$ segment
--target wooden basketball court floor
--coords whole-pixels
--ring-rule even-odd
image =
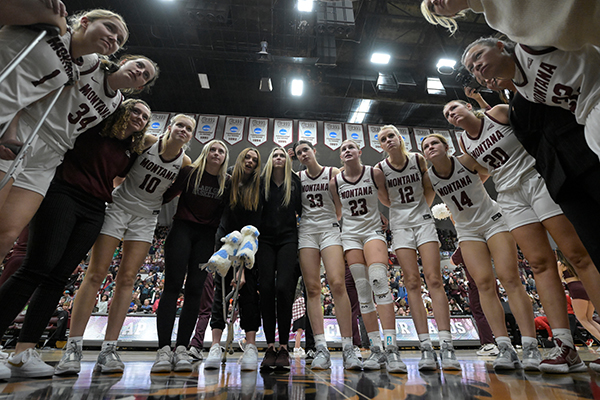
[[[194,373],[149,374],[156,353],[147,351],[120,351],[121,356],[126,366],[124,374],[100,375],[93,372],[97,351],[84,351],[81,373],[77,376],[45,379],[12,379],[0,383],[0,399],[82,399],[121,399],[125,400],[160,399],[334,399],[448,399],[452,400],[473,399],[600,399],[600,375],[590,371],[566,375],[552,375],[519,371],[503,373],[495,373],[492,368],[493,357],[478,357],[474,350],[457,350],[457,356],[461,363],[462,371],[420,373],[416,367],[421,354],[414,350],[400,352],[408,368],[408,374],[389,374],[384,371],[347,371],[343,369],[341,352],[332,352],[332,370],[312,372],[303,359],[292,359],[290,371],[242,372],[237,362],[242,353],[238,352],[228,358],[228,362],[220,370],[204,370],[202,363],[198,363]],[[54,365],[60,358],[61,351],[42,351],[42,359]],[[589,362],[598,356],[594,351],[581,347],[578,352],[584,361]]]

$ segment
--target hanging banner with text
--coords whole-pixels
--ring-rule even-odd
[[[324,144],[332,150],[337,150],[341,146],[342,142],[342,124],[338,123],[324,122]]]
[[[383,150],[381,147],[379,140],[379,131],[382,129],[380,128],[384,125],[368,125],[368,130],[370,146],[375,150],[380,153],[382,154]]]
[[[422,152],[421,143],[424,138],[431,133],[429,128],[413,128],[417,149],[420,152]]]
[[[360,149],[363,149],[365,146],[364,136],[364,132],[362,124],[350,124],[346,123],[345,125],[346,135],[346,139],[352,139],[358,144]]]
[[[276,119],[274,120],[273,139],[274,143],[281,147],[285,147],[291,143],[293,139],[292,135],[293,131],[293,120],[280,120]]]
[[[317,144],[317,121],[298,121],[298,136],[299,140],[305,140],[309,142],[314,145]]]
[[[170,113],[158,112],[153,112],[151,118],[150,124],[147,133],[149,134],[158,135],[165,131],[168,125]]]
[[[233,145],[241,141],[243,137],[243,133],[245,121],[245,117],[227,117],[226,120],[225,130],[223,134],[223,140],[232,145]]]
[[[199,115],[196,128],[195,137],[199,142],[205,144],[215,138],[215,134],[216,130],[218,124],[219,116],[207,115]]]
[[[405,148],[409,151],[413,151],[414,146],[411,140],[410,133],[409,129],[406,127],[397,127],[398,130],[405,144]]]
[[[265,143],[267,139],[267,133],[269,122],[269,120],[265,118],[250,118],[249,122],[248,137],[248,141],[257,147]]]
[[[455,146],[451,136],[449,130],[432,130],[432,133],[438,134],[443,136],[447,140],[449,147],[448,153],[449,155],[453,155],[457,153],[457,150]]]

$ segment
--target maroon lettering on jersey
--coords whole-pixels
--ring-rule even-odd
[[[60,74],[60,70],[58,68],[51,73],[47,75],[36,81],[32,81],[33,86],[36,87],[43,84],[47,81],[59,75]]]

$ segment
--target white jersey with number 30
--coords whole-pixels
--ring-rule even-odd
[[[482,121],[481,129],[476,137],[472,138],[464,131],[460,137],[464,147],[468,154],[482,166],[487,169],[493,180],[498,192],[512,189],[518,186],[523,178],[527,178],[535,174],[534,166],[535,160],[525,149],[516,137],[510,125],[502,124],[486,113]]]

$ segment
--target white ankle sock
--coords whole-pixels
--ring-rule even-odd
[[[101,351],[104,351],[108,346],[113,345],[114,345],[116,348],[118,340],[109,341],[105,340],[104,342],[103,340]]]
[[[420,343],[420,347],[422,348],[427,346],[432,347],[432,344],[429,333],[426,333],[422,334],[418,334],[418,336]]]
[[[368,335],[371,347],[372,346],[377,346],[381,349],[383,349],[380,334],[378,329],[377,331],[369,332],[368,331]]]
[[[324,334],[316,334],[318,335],[314,335],[315,347],[321,345],[327,347],[327,343]]]
[[[352,347],[352,337],[342,337],[342,349],[347,345],[351,345]]]
[[[83,337],[84,336],[78,336],[76,337],[69,337],[68,339],[68,343],[72,343],[72,342],[76,343],[76,344],[80,351],[81,349],[82,351]]]

